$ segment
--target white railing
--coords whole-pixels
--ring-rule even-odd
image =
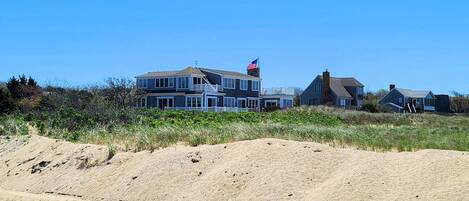
[[[192,88],[193,88],[194,91],[201,91],[212,92],[216,92],[221,91],[222,87],[220,85],[204,84],[194,84]]]
[[[427,111],[434,111],[435,109],[435,107],[433,106],[424,106],[424,110]]]
[[[260,111],[256,108],[246,108],[228,107],[165,107],[165,110],[182,111],[191,111],[210,112],[241,112],[256,111]]]

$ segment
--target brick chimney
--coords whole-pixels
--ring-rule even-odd
[[[390,84],[389,87],[389,91],[393,90],[395,88],[395,84]]]
[[[324,71],[322,76],[323,80],[322,91],[322,101],[321,99],[322,104],[327,104],[329,102],[330,92],[330,74],[328,70],[326,68],[326,71]]]

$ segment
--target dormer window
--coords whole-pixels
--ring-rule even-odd
[[[155,88],[173,88],[174,86],[174,78],[159,78],[155,79]]]

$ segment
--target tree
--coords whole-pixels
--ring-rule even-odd
[[[7,87],[10,92],[12,97],[16,99],[29,98],[30,98],[36,95],[40,94],[40,90],[35,80],[31,77],[30,76],[27,80],[25,75],[20,75],[18,79],[17,78],[13,76],[7,83]]]
[[[113,102],[115,107],[120,108],[126,108],[132,106],[133,100],[134,99],[132,93],[135,88],[135,84],[134,84],[133,80],[128,79],[124,78],[107,78],[106,81],[108,92],[106,95],[111,102]]]
[[[17,80],[15,76],[11,77],[13,78],[10,78],[6,85],[13,98],[19,98],[18,90],[21,85],[18,79]]]
[[[33,87],[37,87],[37,82],[30,76],[28,80],[27,85]]]
[[[16,106],[15,103],[8,90],[2,87],[0,87],[0,114],[3,114],[8,113],[14,111]]]

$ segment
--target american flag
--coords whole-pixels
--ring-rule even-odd
[[[250,63],[247,67],[248,70],[256,69],[257,67],[258,59],[256,59]]]

